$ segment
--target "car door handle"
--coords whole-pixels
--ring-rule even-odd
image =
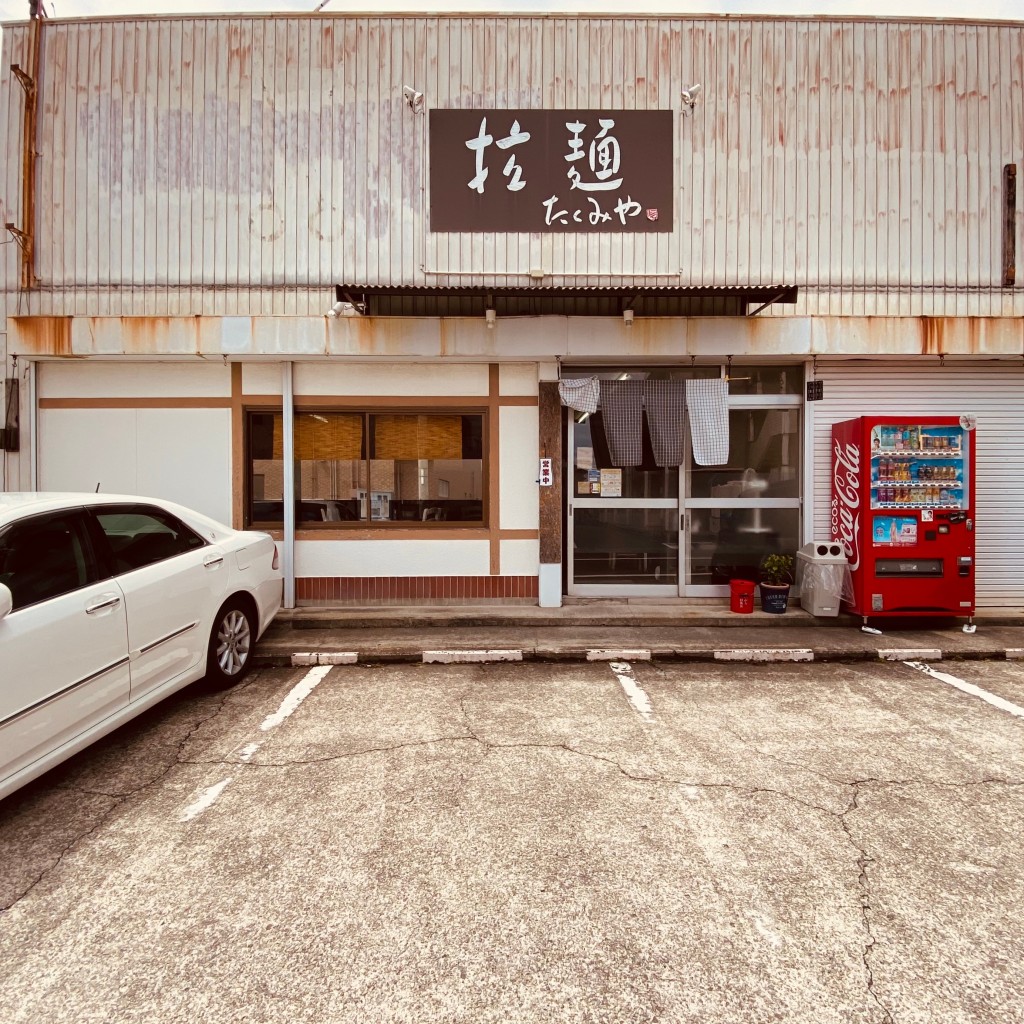
[[[204,558],[203,563],[205,567],[210,568],[216,567],[223,563],[224,559],[223,555],[212,555]]]
[[[102,595],[99,600],[87,605],[85,609],[87,614],[93,615],[105,610],[117,607],[121,603],[121,599],[118,595],[109,594],[107,595]]]

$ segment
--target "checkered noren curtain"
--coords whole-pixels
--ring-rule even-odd
[[[587,378],[572,378],[560,380],[558,386],[561,403],[569,408],[585,413],[594,414],[597,410],[600,391],[599,379],[595,377]]]
[[[684,461],[685,410],[685,382],[681,380],[643,380],[642,392],[655,462],[658,467],[679,467]]]
[[[602,381],[600,392],[603,421],[611,460],[614,467],[639,467],[642,462],[642,382],[637,380]]]
[[[623,380],[601,382],[601,409],[611,462],[614,467],[637,467],[643,465],[643,415],[645,411],[655,463],[658,467],[676,467],[682,464],[684,456],[685,418],[685,385],[683,381],[663,380]]]
[[[691,444],[694,461],[701,466],[725,465],[729,460],[729,446],[728,381],[722,378],[686,380],[686,399],[691,437]]]

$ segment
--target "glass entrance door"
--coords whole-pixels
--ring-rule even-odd
[[[679,594],[680,562],[679,468],[634,468],[612,469],[598,467],[589,414],[573,412],[569,427],[570,476],[568,511],[569,594],[586,596],[675,596]]]
[[[769,553],[795,554],[800,537],[800,518],[802,367],[735,367],[729,385],[729,459],[725,465],[705,467],[694,464],[688,447],[683,467],[607,469],[607,457],[595,453],[595,433],[590,415],[572,411],[568,431],[569,461],[567,523],[568,594],[582,596],[652,596],[727,597],[729,580],[736,577],[756,578],[759,562]],[[642,371],[635,376],[688,376],[695,371],[671,370]],[[697,376],[725,375],[725,367],[696,367]],[[623,375],[604,371],[595,375],[615,379]]]

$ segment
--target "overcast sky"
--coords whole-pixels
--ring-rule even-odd
[[[731,13],[868,15],[941,17],[1024,21],[1024,0],[833,0],[644,0],[641,13],[685,14],[690,13]],[[60,19],[93,15],[233,12],[238,13],[313,11],[320,0],[44,0],[46,10]],[[325,12],[366,11],[417,11],[431,13],[438,10],[486,12],[523,12],[638,13],[636,0],[501,0],[457,0],[447,3],[442,0],[330,0],[324,7]],[[25,20],[29,9],[29,0],[0,0],[0,21]]]

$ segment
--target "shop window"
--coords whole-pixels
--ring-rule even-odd
[[[485,467],[483,457],[483,415],[453,412],[421,413],[323,410],[295,414],[294,441],[296,464],[296,525],[303,527],[326,523],[343,526],[347,523],[390,527],[397,524],[452,523],[482,525]],[[283,520],[283,433],[281,412],[251,412],[248,417],[248,521],[257,525],[280,525]]]
[[[729,367],[729,395],[801,395],[803,388],[803,367],[799,365],[737,365]]]

